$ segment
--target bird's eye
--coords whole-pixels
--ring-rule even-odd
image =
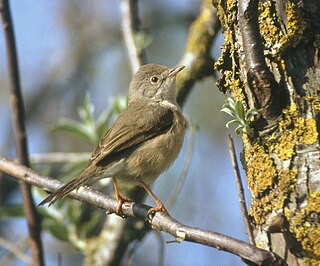
[[[156,76],[152,76],[150,79],[151,83],[156,84],[159,80],[160,79]]]

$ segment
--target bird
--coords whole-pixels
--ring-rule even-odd
[[[76,190],[84,185],[103,178],[112,178],[117,202],[116,214],[122,214],[122,205],[125,201],[129,201],[126,197],[120,194],[118,183],[122,186],[141,186],[154,200],[157,206],[149,209],[148,214],[160,211],[167,212],[166,208],[148,186],[155,181],[159,175],[169,168],[180,152],[184,140],[186,121],[176,100],[177,95],[176,88],[176,75],[186,67],[180,64],[172,69],[158,64],[147,64],[140,67],[131,80],[128,92],[128,105],[105,134],[93,152],[83,171],[69,182],[45,198],[39,205],[52,204],[68,195],[71,191]]]

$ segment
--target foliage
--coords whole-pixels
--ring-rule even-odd
[[[86,94],[83,104],[78,111],[80,122],[67,118],[61,118],[52,126],[52,130],[66,133],[77,138],[79,138],[90,144],[96,145],[103,136],[107,130],[114,115],[118,114],[125,108],[127,104],[127,99],[123,96],[112,99],[110,106],[100,113],[95,120],[94,115],[95,110],[94,105],[90,102],[90,98],[89,94]]]
[[[242,102],[238,101],[234,102],[235,101],[231,98],[227,98],[224,103],[222,108],[221,111],[226,113],[235,119],[233,119],[225,124],[228,129],[230,125],[234,124],[238,125],[237,126],[235,130],[236,134],[239,134],[244,133],[250,136],[253,134],[253,130],[250,126],[250,124],[254,116],[258,114],[257,110],[255,108],[251,108],[248,110],[246,112]]]
[[[47,230],[58,239],[65,241],[69,241],[76,247],[80,249],[84,246],[84,240],[98,233],[103,220],[103,212],[93,207],[77,201],[64,199],[47,208],[38,208],[42,221],[42,227]],[[51,129],[57,131],[68,134],[87,143],[97,145],[99,139],[101,139],[109,127],[113,120],[126,106],[127,102],[125,97],[120,97],[112,99],[110,105],[95,118],[94,107],[90,100],[88,93],[84,99],[83,105],[78,110],[80,121],[76,121],[68,118],[62,118],[57,121]],[[0,221],[13,218],[20,218],[24,217],[23,208],[21,204],[11,205],[0,208]],[[70,180],[70,177],[76,176],[83,168],[85,161],[77,161],[79,162],[67,163],[62,166],[60,179]],[[48,195],[42,190],[34,188],[35,192],[43,198]],[[46,175],[49,168],[45,167]]]

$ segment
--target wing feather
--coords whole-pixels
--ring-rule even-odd
[[[142,143],[168,131],[172,127],[174,119],[174,115],[172,110],[163,107],[159,105],[149,105],[143,102],[136,102],[129,108],[122,112],[111,128],[107,132],[94,151],[87,165],[87,167],[93,164],[101,167],[107,165],[111,162],[119,159],[133,151],[135,147],[142,144]]]

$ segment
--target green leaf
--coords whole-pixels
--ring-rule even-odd
[[[236,119],[232,119],[234,120],[229,121],[226,123],[226,127],[229,128],[230,125],[235,124],[239,124],[239,120]]]
[[[113,112],[118,113],[116,114],[120,114],[127,106],[127,97],[121,96],[119,97],[114,99],[113,102],[112,108]]]
[[[236,134],[240,135],[242,131],[243,127],[244,126],[240,125],[235,129]]]
[[[247,121],[251,119],[250,118],[258,114],[258,111],[254,108],[249,109],[246,113],[246,119]]]
[[[234,100],[230,97],[225,100],[225,104],[229,106],[230,108],[235,109],[235,104]]]
[[[96,132],[98,139],[101,139],[105,134],[109,128],[110,121],[112,116],[113,116],[113,112],[112,110],[108,110],[106,109],[100,114],[96,121]]]
[[[223,112],[224,112],[229,115],[233,117],[236,117],[236,115],[234,111],[233,110],[226,107],[225,107],[220,110]]]
[[[10,219],[11,218],[19,218],[24,217],[23,207],[22,204],[10,204],[12,205],[7,205],[3,207],[0,207],[0,220]]]
[[[66,182],[70,181],[72,178],[76,176],[82,172],[86,163],[90,157],[90,154],[87,160],[83,160],[66,164],[61,169],[63,173],[62,180]]]
[[[134,37],[134,41],[136,45],[136,46],[139,51],[140,52],[146,48],[152,43],[153,39],[153,37],[151,35],[144,31],[140,31],[136,33],[135,33]]]
[[[89,127],[79,122],[66,118],[60,118],[51,128],[51,130],[64,132],[65,133],[75,137],[80,138],[91,144],[96,144],[98,141],[95,132]]]
[[[79,109],[78,113],[81,120],[87,124],[94,125],[94,109],[95,109],[93,104],[91,103],[90,102],[90,97],[89,93],[86,93],[83,104]]]
[[[237,101],[235,106],[235,110],[238,118],[242,120],[245,120],[245,116],[244,109],[243,105],[241,101]]]
[[[42,223],[42,227],[47,230],[51,232],[50,233],[60,240],[64,241],[68,241],[69,237],[69,235],[65,225],[51,217],[49,218],[47,218],[43,219]]]
[[[86,239],[90,237],[95,233],[97,232],[97,228],[98,229],[102,219],[102,214],[101,210],[93,210],[91,214],[90,212],[90,219],[82,225],[81,229],[79,234],[82,239]]]

